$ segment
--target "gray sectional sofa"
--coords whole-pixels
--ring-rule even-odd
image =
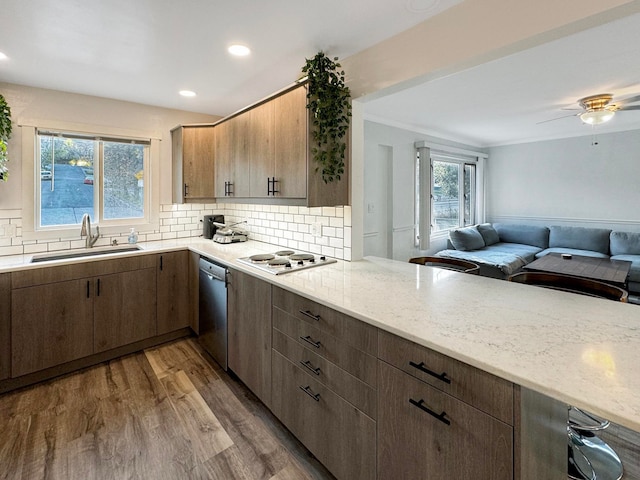
[[[640,233],[613,231],[609,229],[565,226],[551,226],[549,227],[495,223],[497,224],[483,224],[451,230],[448,242],[448,249],[440,251],[436,255],[442,257],[454,258],[472,261],[480,266],[480,274],[496,278],[504,278],[521,270],[523,266],[544,255],[553,252],[630,261],[632,264],[628,280],[629,291],[633,294],[640,295]]]

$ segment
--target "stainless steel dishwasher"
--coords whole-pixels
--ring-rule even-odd
[[[223,369],[227,371],[227,277],[227,269],[205,258],[201,257],[199,261],[199,341],[204,348]]]

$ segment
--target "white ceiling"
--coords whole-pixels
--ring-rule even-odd
[[[305,59],[322,49],[332,56],[346,57],[411,27],[464,0],[230,0],[2,0],[0,8],[3,20],[0,30],[0,51],[8,55],[8,60],[0,61],[0,81],[130,101],[209,114],[227,115],[292,83],[298,78]],[[242,43],[252,48],[252,54],[245,58],[231,57],[226,50],[231,43]],[[196,98],[179,97],[177,92],[184,89],[197,91]]]
[[[580,112],[561,110],[565,108],[578,108],[577,100],[585,96],[602,93],[614,93],[614,102],[640,94],[640,13],[616,21],[439,79],[369,102],[364,105],[366,118],[410,127],[438,136],[482,147],[634,129],[640,129],[640,111],[618,112],[610,122],[594,128],[584,124],[575,115],[550,122],[537,123]]]

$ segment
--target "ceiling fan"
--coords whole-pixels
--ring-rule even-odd
[[[598,125],[611,120],[617,111],[640,110],[640,105],[629,105],[635,103],[640,102],[640,94],[612,104],[613,94],[606,93],[593,95],[582,98],[577,101],[583,111],[579,113],[564,116],[544,121],[537,123],[545,123],[573,116],[577,116],[585,123],[591,125]]]

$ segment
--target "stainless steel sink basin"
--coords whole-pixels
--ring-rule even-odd
[[[97,256],[109,254],[128,252],[141,250],[141,247],[134,245],[120,245],[116,246],[100,247],[77,250],[34,255],[32,258],[31,263],[65,259],[80,258],[90,256]]]

